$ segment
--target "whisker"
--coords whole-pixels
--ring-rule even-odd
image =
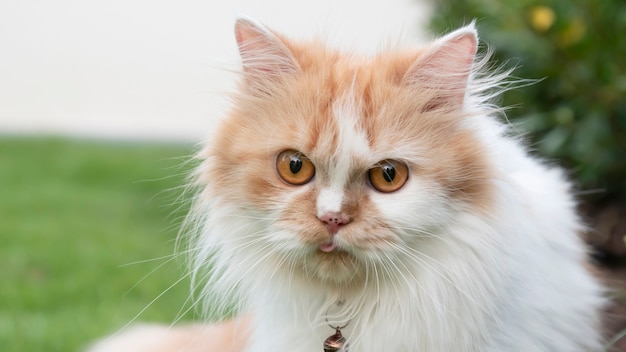
[[[190,274],[187,273],[177,280],[154,298],[132,318],[123,326],[115,333],[111,336],[115,336],[117,335],[127,328],[132,324],[148,309],[157,301],[174,287],[184,280],[188,278]]]

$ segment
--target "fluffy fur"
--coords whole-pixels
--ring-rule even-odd
[[[382,53],[369,59],[335,51],[317,42],[295,43],[248,19],[238,19],[235,29],[243,63],[242,79],[231,110],[211,142],[199,155],[203,163],[197,171],[197,183],[201,189],[189,221],[195,282],[210,314],[224,314],[233,308],[248,320],[232,330],[245,352],[267,352],[279,349],[307,352],[321,352],[324,339],[334,332],[328,325],[347,325],[343,330],[352,351],[406,351],[555,352],[600,350],[598,310],[603,306],[602,288],[585,268],[586,251],[577,234],[582,230],[568,184],[561,171],[534,160],[496,118],[500,111],[488,102],[505,76],[483,74],[484,61],[476,60],[477,34],[472,24],[419,49]],[[282,181],[275,167],[277,153],[286,150],[298,151],[315,165],[315,177],[299,187]],[[384,160],[396,160],[408,166],[409,177],[405,185],[390,194],[377,191],[366,175]],[[343,219],[335,232],[324,220],[329,214]],[[208,343],[205,351],[231,350],[228,346]],[[320,250],[330,242],[332,250]]]

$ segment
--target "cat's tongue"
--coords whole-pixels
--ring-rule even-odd
[[[327,252],[332,252],[336,247],[335,243],[332,241],[328,242],[327,242],[321,245],[319,248],[322,252],[324,252],[329,253]]]

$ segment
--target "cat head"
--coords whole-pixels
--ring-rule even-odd
[[[203,197],[211,200],[214,209],[232,209],[229,216],[207,221],[232,222],[232,226],[220,225],[220,233],[205,236],[221,236],[220,243],[242,240],[228,252],[234,256],[253,245],[263,250],[255,252],[258,259],[248,258],[248,266],[267,263],[310,280],[342,285],[365,278],[368,270],[410,255],[415,245],[430,246],[459,211],[486,209],[489,202],[489,167],[472,123],[475,114],[467,98],[477,46],[477,36],[473,25],[458,30],[421,49],[380,53],[373,57],[361,57],[327,48],[319,42],[294,42],[249,19],[242,18],[236,22],[235,31],[243,66],[238,92],[233,97],[233,107],[217,131],[215,139],[201,154],[204,162],[198,177],[205,190]],[[262,263],[262,258],[273,258]]]

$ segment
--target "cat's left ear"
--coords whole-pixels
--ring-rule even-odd
[[[439,99],[444,99],[453,104],[462,104],[464,98],[477,49],[478,37],[473,21],[471,24],[452,32],[436,41],[423,53],[409,69],[405,75],[404,79],[406,83],[428,89],[434,89]]]
[[[243,68],[247,82],[250,86],[263,89],[263,85],[270,83],[284,75],[295,73],[299,70],[299,65],[288,48],[278,36],[261,24],[249,18],[240,16],[235,23],[235,34],[239,50],[243,63]]]

